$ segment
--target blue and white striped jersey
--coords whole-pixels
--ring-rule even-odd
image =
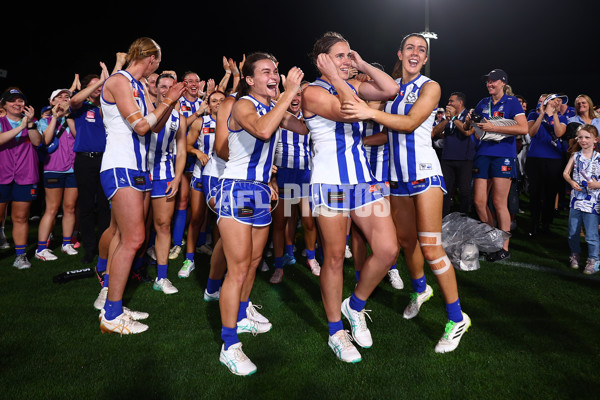
[[[143,136],[138,135],[130,126],[126,120],[120,113],[116,104],[106,101],[102,91],[101,100],[101,106],[106,134],[106,148],[102,160],[101,171],[116,168],[125,168],[144,172],[148,171],[147,160],[147,153],[150,142],[150,134]],[[125,70],[121,70],[116,73],[126,77],[130,81],[134,98],[143,116],[148,115],[143,85]]]
[[[150,168],[151,176],[152,180],[170,180],[174,178],[175,174],[174,166],[175,150],[176,135],[179,128],[181,115],[177,110],[172,110],[170,117],[161,131],[157,133],[152,131],[152,133],[148,155],[148,164]]]
[[[411,182],[437,175],[442,175],[440,164],[437,156],[432,146],[431,133],[435,117],[436,105],[431,114],[423,123],[412,132],[408,133],[388,129],[388,141],[390,148],[390,181]],[[400,77],[397,81],[401,89],[395,99],[386,103],[385,112],[400,115],[407,115],[413,105],[418,99],[420,91],[424,84],[431,80],[421,75],[407,83],[402,83]]]
[[[285,168],[305,170],[311,168],[311,159],[310,134],[306,135],[302,135],[285,129],[281,129],[281,136],[277,144],[275,155],[275,160],[274,164],[279,167]],[[297,119],[302,119],[302,113],[300,112]]]

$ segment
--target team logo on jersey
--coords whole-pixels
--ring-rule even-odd
[[[408,104],[414,104],[418,99],[418,97],[416,93],[414,92],[410,92],[406,98],[405,103]]]
[[[419,163],[419,169],[422,170],[429,171],[433,169],[432,164],[430,163]]]
[[[173,131],[177,130],[178,125],[177,122],[173,121],[172,121],[170,125],[170,130]]]
[[[86,113],[86,118],[85,116],[86,121],[91,122],[95,122],[95,111],[93,110],[88,110]]]
[[[202,182],[198,181],[196,181],[195,186],[196,189],[202,189],[203,187],[203,186]]]
[[[504,113],[500,110],[498,111],[494,111],[493,113],[493,117],[503,118],[504,117]]]

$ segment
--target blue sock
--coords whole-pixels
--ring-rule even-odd
[[[445,305],[447,314],[448,315],[448,319],[455,322],[459,322],[463,320],[463,317],[461,309],[460,301],[459,298],[456,302],[448,304]]]
[[[193,252],[191,253],[187,253],[186,251],[186,260],[193,261],[194,261],[194,254]]]
[[[157,278],[158,280],[162,279],[167,278],[167,271],[168,265],[166,264],[158,264],[157,267]]]
[[[224,349],[227,350],[230,346],[235,344],[239,342],[238,336],[237,333],[237,326],[234,328],[228,328],[224,326],[222,326],[221,337],[224,342]]]
[[[411,279],[412,283],[413,290],[418,293],[422,293],[426,288],[426,279],[425,274],[422,278],[416,279]]]
[[[99,256],[96,267],[97,272],[101,273],[102,272],[106,271],[107,265],[107,259],[104,259]]]
[[[15,242],[15,246],[16,254],[17,256],[25,254],[26,246],[26,244],[21,245],[17,245]]]
[[[208,278],[206,290],[209,294],[213,294],[217,292],[221,286],[221,284],[222,280],[215,280]]]
[[[284,264],[283,266],[284,261],[284,257],[275,257],[274,262],[274,268],[283,268]]]
[[[71,237],[67,237],[63,236],[62,246],[64,246],[71,243]]]
[[[354,310],[355,311],[359,312],[363,310],[366,304],[366,300],[362,300],[357,297],[356,296],[354,292],[350,298],[349,303],[350,308]]]
[[[108,288],[109,284],[109,274],[105,274],[103,277],[103,288]]]
[[[174,245],[182,245],[183,236],[185,229],[187,214],[187,209],[183,210],[175,210],[174,216],[173,218],[174,222],[173,229],[173,241]]]
[[[38,253],[42,251],[47,248],[47,241],[38,241],[37,251]]]
[[[349,237],[351,236],[347,235],[346,240],[346,245],[349,245]]]
[[[306,257],[308,260],[312,260],[315,259],[315,250],[308,250],[307,248],[306,253]]]
[[[324,258],[324,256],[323,249],[321,247],[319,247],[316,249],[318,253],[321,260],[325,259]]]
[[[246,310],[248,306],[249,301],[240,301],[240,304],[238,312],[238,316],[237,320],[238,322],[245,318],[246,318],[247,314],[246,315]]]
[[[294,248],[293,244],[291,245],[285,245],[285,251],[289,256],[294,257],[293,246]]]
[[[206,232],[199,232],[198,240],[197,241],[196,246],[201,246],[205,244],[206,242]]]
[[[392,270],[397,269],[397,265],[392,265],[389,270]]]
[[[122,301],[123,300],[114,301],[114,302],[107,299],[105,303],[104,310],[105,308],[105,318],[108,320],[113,320],[123,312]]]
[[[331,336],[332,336],[336,333],[341,330],[343,330],[343,323],[341,319],[339,321],[335,322],[328,322],[329,334]]]
[[[134,260],[132,267],[132,270],[135,271],[139,270],[143,265],[143,257],[136,257]]]
[[[355,271],[356,280],[357,284],[360,278],[360,275],[361,271],[355,270]]]

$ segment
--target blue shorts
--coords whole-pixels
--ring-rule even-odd
[[[76,188],[77,186],[76,178],[74,173],[48,172],[43,172],[44,182],[44,186],[47,188]]]
[[[239,180],[221,179],[215,199],[218,219],[217,222],[222,218],[232,218],[241,223],[254,226],[267,226],[272,222],[271,213],[270,187],[262,182]]]
[[[190,182],[190,187],[195,190],[204,193],[204,189],[203,178],[198,178],[194,176],[192,176],[192,178]]]
[[[517,170],[516,165],[516,159],[509,157],[503,157],[480,155],[475,157],[473,163],[473,179],[477,179],[506,178],[516,178],[516,174]]]
[[[335,211],[350,211],[358,209],[364,206],[384,199],[381,184],[377,183],[366,183],[342,185],[314,183],[310,185],[310,195],[311,209],[315,215],[319,214],[318,208],[322,206]]]
[[[193,173],[194,168],[197,158],[196,156],[187,156],[184,171],[185,172]]]
[[[393,196],[414,196],[423,193],[433,187],[440,187],[445,194],[447,192],[444,180],[442,176],[432,176],[430,177],[410,182],[396,182],[394,181],[390,182],[390,194]]]
[[[152,198],[156,198],[165,197],[167,196],[166,190],[167,192],[168,184],[173,180],[169,180],[166,179],[162,180],[152,180],[151,183],[151,189],[150,194]]]
[[[149,172],[146,172],[123,168],[115,168],[103,171],[100,174],[101,183],[106,196],[110,200],[119,189],[129,187],[143,192],[152,190],[152,183]]]
[[[279,189],[279,197],[282,199],[296,199],[309,197],[310,188],[309,190],[311,171],[308,169],[278,168],[277,173],[277,182]]]
[[[219,178],[217,177],[206,175],[202,175],[202,183],[207,204],[211,199],[215,198],[218,189],[219,183]]]
[[[4,203],[12,201],[21,202],[30,202],[36,199],[38,194],[38,184],[30,184],[20,185],[14,182],[7,184],[0,184],[0,203]]]

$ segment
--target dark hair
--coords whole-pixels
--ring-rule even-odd
[[[246,57],[246,60],[242,68],[241,75],[245,78],[240,79],[237,90],[237,99],[238,99],[248,94],[250,90],[250,87],[247,82],[246,78],[254,76],[255,68],[255,64],[259,61],[267,59],[272,61],[273,63],[277,64],[276,58],[272,55],[268,53],[264,52],[255,52]]]
[[[82,88],[86,88],[90,83],[93,79],[99,79],[99,76],[96,74],[89,74],[87,75],[81,79],[81,86]]]
[[[198,76],[199,75],[195,72],[191,71],[187,71],[183,74],[182,79],[182,80],[186,80],[185,79],[188,75],[193,74]]]
[[[159,83],[161,79],[168,78],[175,80],[175,77],[172,75],[167,73],[163,73],[159,75],[156,80],[155,86],[158,88]]]
[[[400,45],[400,50],[402,50],[407,40],[412,37],[418,37],[424,40],[427,46],[427,51],[428,49],[428,42],[426,38],[420,33],[412,33],[403,37],[403,38]]]
[[[463,105],[466,104],[466,95],[462,92],[456,91],[458,92],[455,92],[451,93],[451,96],[456,96],[458,100],[463,102]]]
[[[207,101],[209,103],[212,96],[216,94],[221,94],[225,96],[225,93],[220,90],[215,90],[208,96]]]
[[[327,32],[314,43],[312,52],[311,52],[310,56],[315,66],[317,65],[317,59],[320,54],[324,53],[328,53],[331,48],[336,44],[340,42],[348,42],[342,35],[336,32],[331,32]]]

